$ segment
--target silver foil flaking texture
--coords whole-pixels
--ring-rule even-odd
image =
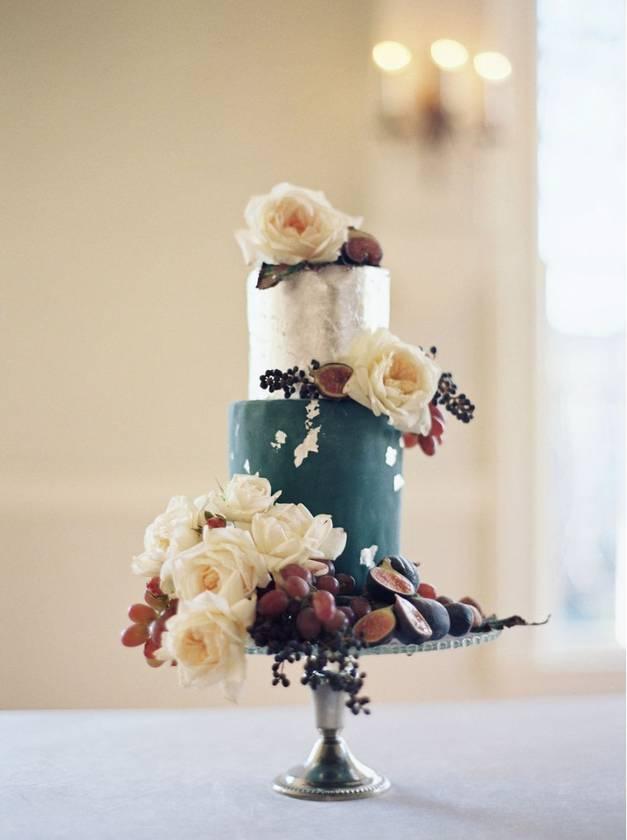
[[[256,289],[257,271],[252,271],[247,280],[247,310],[249,334],[249,399],[268,399],[268,392],[260,388],[259,377],[268,369],[287,369],[295,365],[307,369],[312,359],[316,359],[322,364],[339,359],[346,351],[354,335],[362,330],[389,326],[390,295],[390,278],[386,269],[368,266],[358,267],[332,265],[317,269],[310,269],[294,273],[270,289]]]

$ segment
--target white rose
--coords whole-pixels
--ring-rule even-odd
[[[144,540],[144,551],[133,558],[131,569],[136,574],[151,577],[159,575],[163,564],[169,553],[178,553],[201,541],[201,531],[204,520],[201,509],[189,498],[181,496],[171,498],[165,512],[159,515],[146,529]]]
[[[341,528],[334,528],[331,517],[325,514],[313,516],[303,504],[277,504],[269,512],[256,515],[252,522],[252,535],[259,552],[266,555],[266,561],[270,572],[275,573],[292,562],[309,569],[315,574],[326,570],[326,566],[319,560],[334,560],[344,550],[346,543],[346,532]]]
[[[230,604],[253,594],[256,588],[266,586],[270,579],[263,559],[257,550],[249,532],[237,528],[227,527],[223,528],[204,528],[202,542],[175,556],[164,565],[162,574],[171,573],[174,591],[179,598],[191,600],[201,593],[207,591],[220,595]]]
[[[255,514],[269,509],[280,495],[281,490],[272,495],[271,486],[268,480],[257,475],[236,474],[231,479],[223,491],[214,491],[208,494],[205,507],[215,514],[219,514],[229,521],[233,522],[239,527],[246,527],[251,521]]]
[[[235,701],[245,677],[245,647],[248,635],[247,631],[254,621],[256,598],[244,599],[230,605],[222,596],[206,591],[190,602],[180,602],[177,614],[168,620],[162,639],[162,646],[157,653],[158,658],[166,660],[176,659],[180,683],[185,686],[205,687],[221,682],[226,696]]]
[[[342,244],[347,240],[349,226],[359,227],[363,219],[351,217],[333,208],[322,192],[317,192],[285,183],[281,183],[274,187],[268,195],[252,197],[246,208],[244,216],[249,229],[236,232],[236,237],[247,263],[262,261],[271,264],[284,264],[293,265],[303,261],[314,263],[334,262],[338,257]]]
[[[344,393],[360,404],[372,410],[375,415],[387,415],[392,426],[402,432],[412,432],[418,434],[428,434],[431,424],[429,404],[436,392],[441,372],[432,359],[419,348],[405,343],[385,329],[381,328],[374,332],[361,332],[354,338],[343,361],[353,367],[353,372],[344,389]]]

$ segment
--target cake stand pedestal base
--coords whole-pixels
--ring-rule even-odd
[[[343,717],[347,695],[342,692],[332,690],[324,681],[313,693],[317,727],[322,734],[304,765],[295,767],[274,779],[273,788],[276,792],[296,798],[321,801],[341,801],[368,798],[389,790],[390,783],[385,777],[364,765],[355,758],[339,733],[343,727]]]

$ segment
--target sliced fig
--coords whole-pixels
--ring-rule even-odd
[[[432,638],[432,632],[431,628],[424,617],[408,599],[400,597],[395,595],[394,611],[398,620],[400,630],[404,641],[411,643],[420,644]]]
[[[355,636],[362,641],[367,644],[373,645],[382,643],[389,639],[396,627],[396,618],[393,610],[389,607],[384,607],[368,613],[358,620],[353,629]]]
[[[320,392],[323,396],[334,399],[341,399],[346,397],[343,391],[346,384],[352,375],[353,371],[351,366],[341,363],[328,363],[314,370],[312,374],[314,381]]]
[[[431,628],[433,641],[439,640],[448,634],[450,630],[450,618],[446,607],[434,599],[430,599],[418,596],[408,598],[408,600],[421,614]]]
[[[413,584],[415,589],[417,589],[419,585],[419,577],[416,565],[401,555],[390,555],[382,560],[381,565],[386,565],[390,567],[395,571],[404,576]]]
[[[367,580],[366,586],[368,592],[375,601],[380,601],[384,603],[393,603],[396,595],[400,595],[405,596],[414,595],[416,590],[412,582],[403,575],[395,571],[390,566],[382,565],[370,569]]]

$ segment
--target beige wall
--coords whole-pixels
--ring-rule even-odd
[[[2,133],[7,153],[2,176],[3,228],[6,238],[0,309],[2,384],[0,516],[2,520],[3,652],[0,662],[0,707],[186,706],[222,703],[219,692],[184,692],[170,670],[153,671],[117,642],[127,605],[140,596],[141,583],[129,573],[129,556],[139,549],[144,526],[174,493],[199,493],[226,473],[226,406],[246,393],[246,338],[242,263],[232,237],[248,196],[284,179],[325,190],[333,203],[351,213],[362,213],[382,239],[394,278],[393,327],[406,338],[436,344],[480,405],[480,421],[471,429],[456,427],[437,459],[408,458],[404,540],[407,553],[421,560],[435,583],[456,596],[473,591],[507,613],[520,607],[515,589],[499,583],[496,437],[499,433],[497,404],[498,274],[527,206],[520,172],[508,204],[499,179],[521,155],[515,145],[495,158],[443,161],[382,141],[373,122],[375,81],[368,59],[372,38],[400,35],[389,31],[408,4],[370,3],[365,0],[294,2],[288,0],[62,2],[3,2],[0,71],[10,93]],[[371,695],[376,699],[473,696],[529,689],[500,676],[498,655],[485,649],[403,660],[378,658],[369,664]],[[490,5],[449,1],[445,20],[451,35],[477,38],[494,16]],[[300,688],[284,692],[269,687],[267,660],[253,660],[242,703],[301,702]],[[443,3],[421,3],[421,37],[438,36]],[[531,636],[511,640],[505,657],[531,655]],[[532,689],[581,688],[582,682],[539,682]],[[515,88],[522,109],[529,89]],[[525,590],[523,608],[535,606]]]

